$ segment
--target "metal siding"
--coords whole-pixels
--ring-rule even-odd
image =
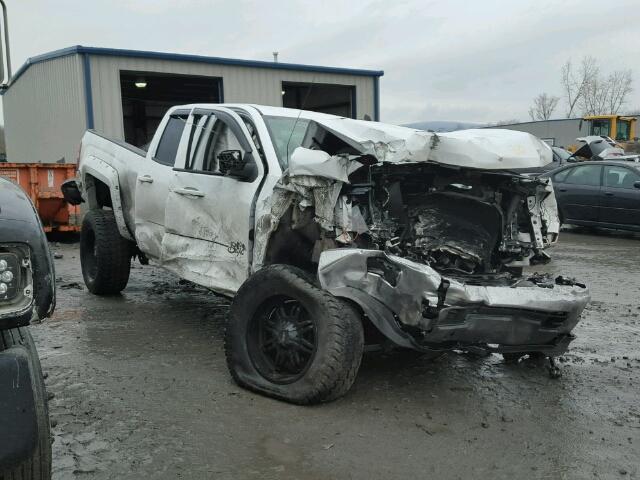
[[[220,65],[157,59],[91,55],[91,79],[93,95],[94,117],[95,128],[106,135],[120,139],[124,138],[122,119],[122,106],[120,88],[119,70],[223,77],[224,101],[228,103],[252,103],[276,106],[282,106],[281,85],[283,81],[327,83],[332,84],[352,85],[356,87],[357,118],[362,119],[366,113],[374,119],[374,77],[342,74],[273,69],[228,65]]]
[[[7,161],[23,163],[40,162],[44,163],[55,162],[64,157],[66,163],[76,162],[77,148],[86,126],[85,117],[85,103],[81,62],[79,55],[70,55],[31,65],[2,97],[4,110]]]
[[[580,129],[580,119],[573,119],[557,119],[546,121],[541,121],[499,126],[498,128],[508,129],[530,133],[542,139],[547,139],[554,138],[554,146],[567,147],[576,143],[576,138],[588,135],[587,122],[583,122],[582,129]]]

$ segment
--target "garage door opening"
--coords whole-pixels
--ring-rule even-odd
[[[352,118],[356,118],[355,92],[355,87],[346,85],[315,84],[307,83],[298,83],[282,82],[282,90],[283,106],[289,108],[296,108],[337,115]]]
[[[160,74],[147,72],[137,72],[121,71],[120,76],[125,141],[142,148],[146,148],[163,116],[170,107],[177,105],[193,103],[219,103],[222,98],[222,79],[214,77]]]

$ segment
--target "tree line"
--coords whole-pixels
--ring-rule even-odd
[[[561,80],[562,96],[551,95],[545,92],[541,93],[534,98],[528,113],[532,120],[549,120],[562,98],[566,106],[566,119],[576,115],[584,116],[591,115],[618,114],[626,104],[633,89],[633,77],[631,69],[617,70],[612,72],[607,75],[602,72],[595,58],[586,55],[577,66],[571,60],[567,60],[561,70]]]

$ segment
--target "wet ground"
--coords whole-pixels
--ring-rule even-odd
[[[46,372],[54,437],[53,460],[54,478],[175,479],[255,479],[525,478],[574,479],[640,477],[640,236],[576,231],[564,233],[554,250],[552,263],[540,269],[577,277],[590,285],[593,299],[576,331],[578,338],[561,361],[562,379],[553,380],[534,360],[506,366],[497,355],[478,357],[467,354],[449,354],[435,361],[411,360],[394,355],[367,354],[353,390],[341,400],[317,407],[297,407],[246,392],[235,385],[226,371],[222,342],[228,302],[153,267],[134,266],[129,286],[120,297],[102,298],[90,295],[82,283],[77,244],[53,245],[63,257],[55,260],[58,280],[58,306],[54,317],[32,328]]]

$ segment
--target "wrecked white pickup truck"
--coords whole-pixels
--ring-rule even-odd
[[[516,169],[543,166],[551,161],[552,151],[529,133],[486,129],[440,134],[304,111],[249,105],[192,105],[172,108],[164,117],[147,151],[88,131],[82,140],[78,180],[62,187],[69,202],[88,202],[81,238],[82,272],[90,292],[113,295],[127,286],[131,258],[150,259],[183,278],[234,298],[225,338],[228,367],[239,385],[294,403],[314,403],[338,398],[350,388],[358,371],[365,343],[384,341],[424,353],[478,348],[501,353],[512,360],[530,352],[552,357],[565,351],[573,338],[571,333],[590,297],[585,286],[567,279],[522,274],[524,266],[549,260],[544,250],[556,240],[559,226],[552,184],[513,173]]]

